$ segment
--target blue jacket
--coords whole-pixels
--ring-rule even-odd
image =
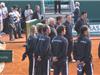
[[[30,35],[27,41],[26,46],[26,53],[29,54],[33,54],[35,52],[37,40],[37,36],[31,35]]]
[[[56,56],[60,62],[60,60],[65,60],[67,55],[68,47],[68,40],[64,37],[60,35],[58,35],[54,37],[51,43],[51,47],[52,49],[51,50],[52,56]]]
[[[89,38],[82,35],[74,42],[74,57],[77,61],[78,60],[86,62],[90,62],[92,57],[91,50],[91,40]]]
[[[38,34],[37,37],[37,42],[35,54],[36,58],[39,56],[43,59],[48,59],[50,56],[50,52],[51,48],[50,43],[50,37],[46,36],[48,35]]]

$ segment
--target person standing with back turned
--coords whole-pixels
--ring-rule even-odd
[[[58,26],[57,29],[57,36],[54,37],[51,43],[51,49],[52,47],[51,52],[53,59],[52,57],[54,69],[54,75],[60,75],[60,71],[62,74],[63,75],[67,75],[68,74],[67,70],[68,72],[68,62],[66,65],[67,57],[68,45],[68,41],[64,36],[64,35],[66,31],[65,27],[61,25],[62,26]]]
[[[87,75],[93,75],[93,71],[92,68],[93,70],[92,65],[92,60],[91,47],[91,40],[89,38],[89,33],[88,28],[85,24],[84,26],[82,26],[80,30],[80,34],[77,40],[75,41],[74,46],[74,54],[75,52],[74,56],[77,61],[77,75],[84,75],[85,72],[86,74]]]

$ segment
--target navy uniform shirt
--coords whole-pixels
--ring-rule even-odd
[[[37,42],[35,54],[37,58],[39,55],[42,59],[46,59],[44,58],[48,59],[50,55],[50,37],[46,36],[48,35],[38,34],[37,37]]]
[[[65,60],[67,55],[68,45],[68,40],[64,37],[60,35],[58,35],[54,37],[51,43],[51,49],[52,47],[51,52],[53,57],[56,56],[60,62],[60,60]]]
[[[82,36],[80,36],[77,41],[75,41],[74,45],[74,49],[75,55],[74,56],[76,60],[78,60],[82,61],[87,62],[91,61],[91,56],[92,58],[91,51],[91,41],[88,37]]]
[[[37,40],[37,36],[35,35],[30,35],[27,41],[26,46],[26,53],[29,54],[33,54],[35,51]]]

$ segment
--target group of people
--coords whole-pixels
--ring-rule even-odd
[[[42,18],[40,14],[40,7],[41,6],[37,5],[35,7],[34,13],[33,10],[31,8],[30,4],[27,4],[25,8],[25,10],[22,10],[20,7],[16,6],[17,5],[11,7],[9,11],[5,4],[6,3],[2,2],[0,4],[0,37],[2,34],[3,33],[9,34],[9,40],[12,41],[19,38],[22,38],[22,32],[26,31],[25,30],[26,21],[28,21],[34,19],[41,19]]]
[[[25,8],[25,10],[22,10],[20,7],[16,6],[12,6],[10,10],[9,11],[5,4],[6,3],[2,2],[0,4],[0,36],[2,33],[3,32],[7,34],[9,34],[9,40],[13,41],[13,40],[18,38],[22,38],[22,33],[25,29],[25,25],[26,21],[28,21],[34,19],[39,19],[40,20],[44,18],[42,16],[41,18],[40,6],[38,5],[35,6],[35,10],[33,11],[30,4],[27,4]],[[75,5],[76,8],[75,9],[73,13],[74,13],[74,18],[75,22],[74,20],[75,24],[76,22],[79,17],[80,11],[79,6],[80,6],[79,2],[76,2]],[[60,0],[56,1],[55,2],[55,12],[57,12],[57,6],[56,5],[62,2],[58,1]],[[59,14],[61,10],[60,11],[61,7],[59,5]]]
[[[57,16],[56,19],[51,17],[52,18],[47,19],[43,19],[43,17],[41,17],[40,10],[40,6],[38,5],[37,4],[33,13],[33,9],[32,11],[30,4],[27,5],[25,10],[23,14],[21,13],[21,9],[16,6],[11,7],[11,11],[9,13],[6,6],[5,7],[5,3],[1,3],[0,6],[0,32],[2,32],[4,28],[6,30],[3,26],[3,24],[5,28],[8,25],[9,31],[10,40],[13,40],[18,38],[22,38],[22,28],[21,24],[22,20],[23,20],[22,15],[24,15],[24,21],[28,21],[32,19],[37,19],[41,20],[41,23],[39,23],[35,26],[34,24],[31,28],[31,33],[26,43],[26,50],[24,54],[23,55],[23,61],[28,55],[29,61],[29,75],[49,75],[50,73],[50,68],[53,68],[54,70],[54,75],[60,75],[60,71],[62,74],[63,75],[68,75],[68,63],[71,62],[77,62],[77,75],[83,75],[85,71],[86,75],[92,75],[92,62],[91,45],[91,41],[89,38],[89,25],[87,17],[87,13],[88,12],[84,11],[80,14],[79,5],[79,3],[76,3],[76,8],[74,12],[74,19],[75,27],[74,27],[72,23],[72,19],[73,17],[71,14],[67,14],[64,19],[62,16]],[[72,32],[73,26],[77,33],[77,38],[74,42]],[[65,21],[63,24],[63,20],[65,19]],[[4,11],[4,15],[2,14]],[[5,8],[2,7],[4,6]],[[5,22],[8,22],[8,24],[7,23]],[[3,10],[4,9],[6,10]],[[59,12],[60,14],[60,11]],[[8,18],[10,19],[7,19]]]
[[[55,20],[55,18],[51,18],[43,20],[42,19],[40,24],[39,22],[36,26],[33,25],[31,29],[31,34],[28,39],[26,45],[26,50],[24,54],[23,55],[23,59],[22,59],[23,61],[26,57],[27,55],[29,58],[29,75],[49,75],[50,73],[50,68],[53,68],[54,70],[54,75],[60,75],[60,71],[62,74],[63,75],[68,75],[68,63],[71,62],[77,62],[77,75],[84,75],[82,74],[86,73],[86,75],[92,75],[93,71],[92,70],[92,62],[91,45],[91,40],[89,38],[89,25],[87,19],[87,13],[88,12],[84,11],[80,14],[80,16],[75,24],[75,29],[77,33],[77,39],[75,40],[73,40],[72,27],[73,29],[72,19],[72,15],[68,14],[65,17],[65,21],[63,24],[63,17],[61,16],[57,16]]]
[[[22,38],[22,34],[21,33],[22,30],[21,25],[21,21],[20,23],[21,19],[21,16],[18,10],[18,7],[15,6],[11,7],[11,9],[9,12],[7,7],[6,7],[4,2],[1,2],[0,5],[0,34],[1,36],[3,32],[4,33],[9,34],[9,38],[10,36],[9,40],[11,40],[11,41],[18,38]]]
[[[31,19],[36,19],[41,20],[42,16],[41,18],[40,11],[40,7],[41,6],[37,5],[35,7],[34,13],[33,10],[31,8],[30,4],[27,4],[26,8],[22,14],[21,10],[19,10],[19,8],[15,6],[14,5],[11,9],[11,12],[9,14],[9,23],[10,29],[9,27],[10,31],[10,40],[13,40],[12,36],[14,36],[16,39],[17,37],[16,33],[18,33],[18,38],[22,38],[22,27],[24,27],[22,25],[26,25],[26,21],[33,20]],[[23,24],[23,22],[24,22],[24,23]],[[25,27],[27,26],[24,26]]]

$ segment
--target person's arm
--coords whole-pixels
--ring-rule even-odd
[[[68,40],[67,39],[63,39],[63,42],[61,43],[62,45],[62,50],[63,51],[59,52],[59,58],[62,58],[67,56],[68,48]]]
[[[33,15],[33,11],[34,10],[30,9],[30,15]]]
[[[47,38],[44,45],[43,50],[45,50],[45,53],[42,54],[44,55],[45,54],[46,55],[47,59],[50,55],[51,50],[50,52],[51,48],[50,50],[50,38]]]
[[[34,52],[36,44],[36,38],[34,38],[30,36],[28,40],[27,39],[26,48],[26,53],[29,53],[30,51]]]
[[[91,41],[87,40],[86,49],[86,51],[84,53],[85,58],[84,59],[85,61],[89,61],[92,60],[92,56],[91,49]]]
[[[82,21],[78,20],[75,25],[75,28],[74,28],[76,32],[80,32],[81,22]]]
[[[65,40],[64,43],[64,49],[63,47],[64,51],[66,57],[67,56],[68,48],[68,43],[69,45],[68,40]]]
[[[78,60],[77,49],[77,40],[75,40],[74,43],[73,52],[73,56],[75,60]]]
[[[21,16],[19,12],[17,11],[16,13],[18,18],[21,18]]]

